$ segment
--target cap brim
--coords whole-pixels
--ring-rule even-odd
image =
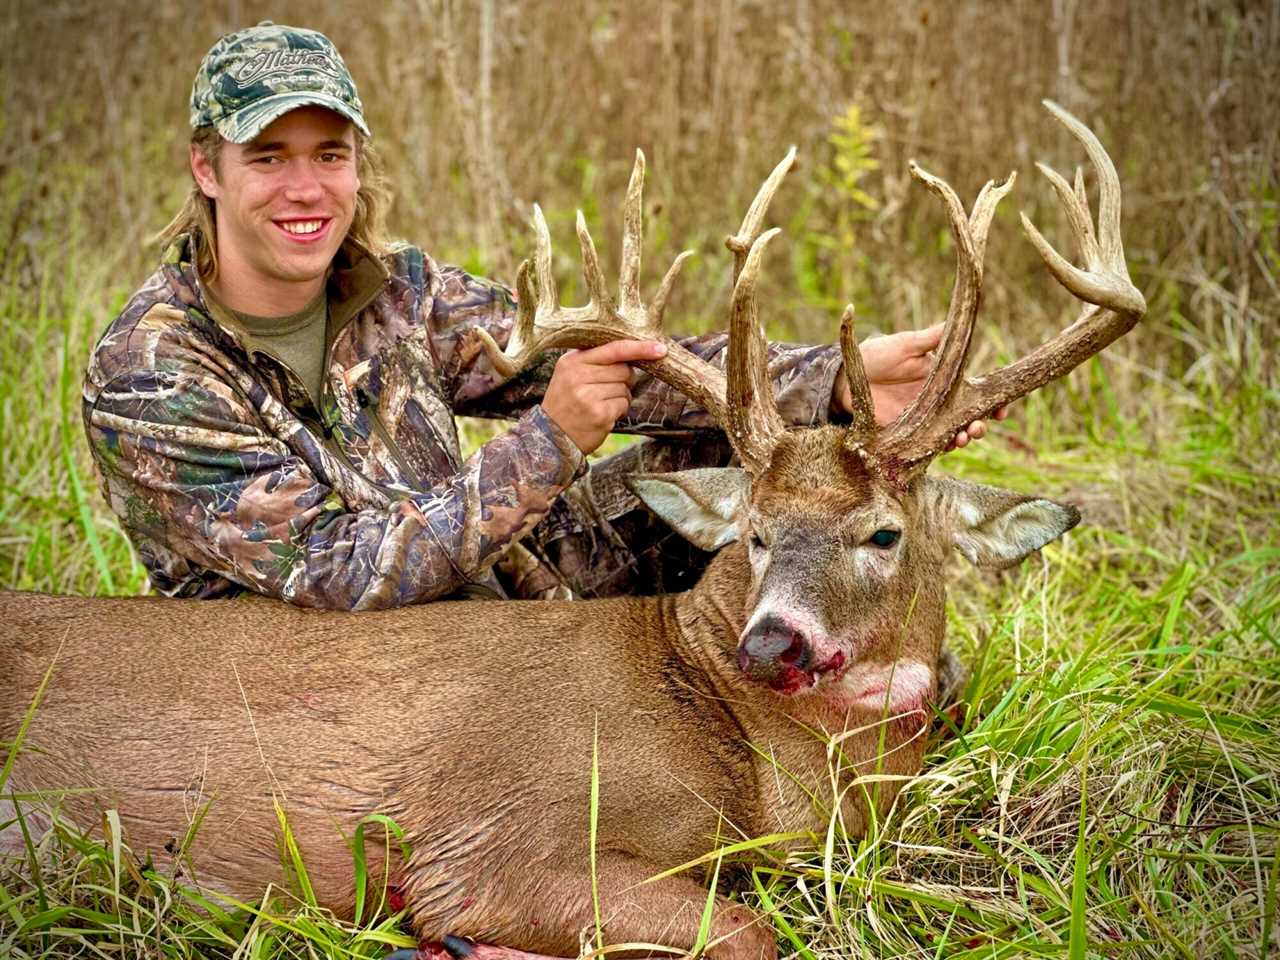
[[[214,121],[215,128],[228,141],[239,144],[245,143],[253,139],[275,120],[287,113],[302,106],[314,105],[327,108],[349,119],[368,138],[371,134],[362,116],[349,104],[333,96],[319,92],[289,92],[275,95],[261,99],[228,116]]]

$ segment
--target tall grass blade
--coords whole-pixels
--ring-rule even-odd
[[[59,399],[61,414],[61,441],[63,465],[70,485],[77,516],[87,545],[95,563],[101,590],[108,595],[115,594],[115,583],[111,571],[111,565],[101,544],[73,451],[73,443],[78,441],[79,429],[73,431],[67,397],[79,395],[74,385],[77,379],[72,373],[70,359],[73,354],[68,337],[64,337],[62,349],[62,368]]]

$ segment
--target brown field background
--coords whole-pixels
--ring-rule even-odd
[[[617,207],[636,146],[648,154],[646,276],[652,284],[680,248],[700,251],[673,304],[674,327],[694,330],[721,324],[729,261],[720,240],[735,227],[760,179],[794,142],[802,163],[779,197],[772,218],[787,234],[771,253],[766,301],[773,335],[827,341],[845,300],[856,301],[864,331],[901,329],[942,318],[953,266],[940,206],[907,172],[908,157],[949,180],[969,203],[984,180],[1018,169],[1022,176],[993,228],[981,344],[1014,350],[1066,319],[1072,305],[1044,274],[1015,217],[1021,207],[1069,255],[1072,247],[1052,191],[1032,165],[1041,158],[1068,175],[1085,155],[1038,105],[1053,97],[1091,125],[1117,162],[1125,192],[1124,234],[1131,268],[1159,321],[1129,340],[1123,352],[1176,373],[1194,361],[1194,344],[1177,335],[1183,316],[1211,324],[1218,301],[1253,318],[1254,348],[1274,353],[1277,309],[1277,180],[1280,163],[1280,3],[1155,0],[1126,3],[1042,2],[765,3],[746,0],[529,3],[393,3],[368,7],[336,3],[94,3],[9,1],[0,20],[0,181],[6,194],[0,231],[3,275],[17,288],[34,288],[70,256],[113,302],[101,304],[101,322],[157,259],[147,239],[166,222],[189,183],[184,162],[190,82],[199,59],[220,33],[267,18],[321,29],[341,48],[357,80],[397,197],[392,222],[396,234],[507,282],[530,246],[527,213],[536,200],[550,215],[562,276],[577,277],[571,213],[584,206],[608,261],[617,244]],[[853,187],[841,186],[837,164],[855,154],[865,166]],[[853,148],[832,143],[851,108],[857,111]]]
[[[693,248],[666,321],[674,332],[723,328],[732,262],[723,246],[766,174],[793,143],[801,157],[768,217],[785,231],[767,255],[761,307],[774,339],[832,341],[845,302],[856,303],[861,335],[925,326],[945,317],[955,263],[941,203],[907,174],[909,158],[952,183],[967,205],[987,179],[1021,172],[993,225],[972,372],[1024,352],[1071,321],[1078,307],[1048,276],[1017,222],[1022,209],[1068,257],[1075,253],[1062,210],[1034,162],[1044,160],[1069,177],[1086,153],[1039,105],[1050,96],[1090,124],[1114,158],[1124,189],[1124,232],[1129,268],[1151,307],[1142,326],[1066,382],[1023,403],[973,464],[1000,473],[998,451],[1025,457],[1058,445],[1143,451],[1125,470],[1128,484],[1161,483],[1149,464],[1189,441],[1192,458],[1218,462],[1224,436],[1233,451],[1222,469],[1257,480],[1280,472],[1275,351],[1280,307],[1280,1],[1216,3],[1191,0],[842,3],[808,0],[787,4],[748,0],[390,3],[165,3],[5,0],[0,15],[0,404],[6,438],[0,475],[0,567],[9,586],[77,592],[134,592],[145,587],[143,572],[98,493],[79,425],[78,386],[91,344],[160,257],[153,241],[191,186],[186,162],[190,82],[203,55],[221,33],[266,19],[320,28],[338,44],[354,73],[393,189],[392,232],[435,256],[509,283],[531,247],[530,206],[540,203],[551,225],[564,302],[583,302],[573,212],[583,208],[607,266],[617,263],[621,199],[637,147],[648,155],[644,289],[651,290],[680,249]],[[1254,529],[1272,527],[1277,501],[1264,482]],[[481,442],[495,427],[466,425],[465,442]]]

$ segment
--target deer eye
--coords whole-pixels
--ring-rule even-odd
[[[893,546],[898,540],[900,536],[900,531],[888,529],[879,529],[869,538],[869,542],[880,548],[887,548]]]

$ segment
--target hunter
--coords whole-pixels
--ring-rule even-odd
[[[662,344],[631,340],[563,354],[506,383],[481,352],[460,349],[465,333],[478,324],[503,345],[515,311],[512,291],[382,237],[388,198],[354,81],[334,45],[317,31],[264,23],[218,39],[200,66],[191,94],[190,195],[164,233],[164,259],[109,326],[90,359],[83,397],[84,420],[102,486],[158,593],[208,599],[253,591],[312,608],[373,609],[458,597],[570,598],[675,590],[690,585],[706,559],[642,507],[623,482],[628,474],[724,464],[731,452],[704,412],[660,381],[638,374],[629,364],[661,356]],[[769,364],[780,410],[786,422],[804,426],[851,415],[839,348],[773,344]],[[920,389],[941,327],[869,340],[861,347],[879,421],[893,419]],[[454,415],[511,418],[512,427],[463,460]],[[590,467],[587,458],[614,429],[652,437]],[[681,341],[703,358],[722,365],[727,339],[716,333]],[[977,422],[956,436],[957,446],[984,435]]]

